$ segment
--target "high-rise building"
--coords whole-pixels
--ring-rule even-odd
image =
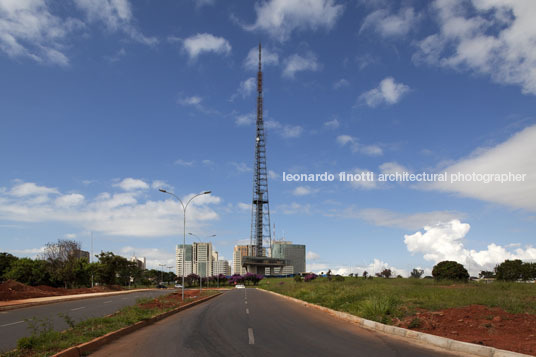
[[[137,265],[139,269],[145,270],[146,268],[146,259],[145,257],[141,258],[134,256],[133,255],[130,259],[131,262],[135,262]]]
[[[279,273],[284,275],[291,274],[297,274],[301,273],[306,272],[306,249],[305,245],[297,244],[292,244],[292,242],[286,241],[278,241],[273,244],[272,255],[273,258],[285,259],[285,265]]]
[[[184,276],[187,276],[193,272],[193,262],[192,245],[188,244],[184,246],[181,244],[176,246],[176,276],[183,276],[182,267],[182,263],[184,258],[184,268],[185,272]]]
[[[212,255],[212,243],[197,242],[192,244],[193,258],[193,272],[198,275],[202,277],[212,276],[212,264],[213,260]]]
[[[238,274],[243,275],[247,273],[246,267],[242,267],[242,257],[247,256],[256,255],[256,245],[235,245],[233,253],[232,274]],[[266,248],[263,247],[261,252],[262,256],[266,256]]]
[[[217,275],[222,274],[226,276],[230,276],[231,274],[231,266],[230,266],[228,261],[226,260],[217,260],[213,262],[213,275]]]

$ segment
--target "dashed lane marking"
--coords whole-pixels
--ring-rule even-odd
[[[10,323],[2,325],[0,325],[0,327],[5,327],[17,324],[24,323],[24,321],[18,321],[16,322]]]
[[[114,301],[109,300],[111,301],[107,301],[103,302],[105,304],[113,302]]]
[[[78,307],[76,308],[70,309],[70,311],[75,311],[87,308],[85,307]]]
[[[249,344],[252,345],[255,343],[254,337],[253,330],[252,328],[248,328],[248,332]]]
[[[246,308],[246,314],[249,314],[249,310],[250,309]]]

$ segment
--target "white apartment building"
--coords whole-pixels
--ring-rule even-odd
[[[213,275],[217,275],[222,274],[226,276],[230,276],[231,274],[231,267],[228,261],[226,260],[217,260],[213,262]]]
[[[213,271],[212,265],[213,261],[212,243],[197,242],[192,244],[193,260],[193,273],[203,277],[211,276]]]
[[[184,250],[182,244],[176,246],[176,276],[183,276],[182,268],[182,264],[184,257],[185,259],[184,264],[184,268],[185,272],[184,276],[188,276],[189,274],[193,273],[192,250],[192,245],[186,244]]]

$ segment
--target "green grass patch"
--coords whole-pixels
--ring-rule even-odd
[[[79,344],[90,341],[95,338],[116,330],[126,327],[176,308],[182,305],[179,300],[171,305],[167,303],[165,307],[145,308],[141,305],[156,301],[165,302],[167,295],[152,299],[138,299],[135,305],[126,307],[110,316],[89,319],[76,324],[67,314],[62,316],[71,328],[65,331],[60,332],[53,329],[51,321],[46,319],[36,319],[28,320],[27,322],[32,332],[30,336],[19,339],[17,343],[17,349],[0,355],[4,357],[39,356],[50,356],[60,351]],[[201,292],[201,297],[204,297],[216,294],[216,291],[205,290]],[[195,300],[190,298],[185,298],[185,304]]]
[[[333,281],[329,282],[326,278],[319,278],[308,283],[296,282],[291,278],[273,278],[265,279],[260,282],[259,287],[302,300],[383,323],[391,323],[393,318],[400,318],[413,315],[417,309],[435,311],[450,308],[461,307],[475,304],[501,308],[510,313],[523,313],[536,314],[536,306],[534,298],[536,294],[536,284],[529,284],[510,282],[494,282],[490,284],[474,282],[465,283],[453,282],[439,282],[429,279],[385,279],[381,278],[367,279],[346,277],[343,281],[337,282]]]

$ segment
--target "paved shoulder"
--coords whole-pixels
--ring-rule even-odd
[[[402,340],[364,329],[326,314],[316,312],[303,306],[255,289],[231,290],[212,300],[168,318],[120,339],[96,352],[94,356],[145,356],[149,355],[168,356],[294,356],[454,356],[454,354],[440,352],[411,344]]]

